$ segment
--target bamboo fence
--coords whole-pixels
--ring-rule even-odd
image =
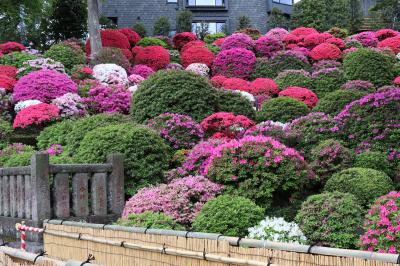
[[[174,265],[183,266],[217,266],[238,265],[259,266],[263,265],[274,266],[390,266],[397,265],[398,255],[336,249],[285,244],[255,240],[226,237],[220,235],[188,232],[125,227],[112,225],[105,225],[70,222],[52,221],[45,221],[44,246],[47,252],[51,257],[62,259],[69,258],[80,261],[84,260],[90,253],[96,257],[96,263],[115,266],[150,266],[163,265],[170,266]]]

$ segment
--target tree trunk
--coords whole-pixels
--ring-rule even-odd
[[[100,34],[99,15],[98,0],[87,0],[88,4],[88,20],[89,36],[91,48],[91,58],[94,58],[94,55],[98,53],[102,48],[102,46]]]

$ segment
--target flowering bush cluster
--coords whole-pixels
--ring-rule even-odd
[[[173,40],[174,48],[178,50],[181,50],[184,45],[192,41],[193,41],[197,40],[197,36],[190,32],[182,32],[184,33],[179,33],[174,36]]]
[[[337,60],[341,58],[341,52],[339,48],[336,45],[328,43],[322,43],[317,46],[311,50],[310,55],[312,59],[316,61],[323,60]]]
[[[367,81],[359,80],[351,80],[343,84],[341,88],[345,90],[358,90],[363,91],[370,92],[374,91],[374,86],[371,82]]]
[[[264,36],[266,37],[262,37],[255,41],[255,49],[257,53],[263,57],[267,57],[268,58],[272,57],[275,53],[281,51],[283,48],[283,43],[279,40],[273,37],[272,37]]]
[[[218,54],[213,63],[212,70],[213,75],[220,75],[228,77],[235,77],[240,78],[247,79],[253,71],[256,62],[256,58],[253,52],[242,48],[232,48],[234,49],[224,50]]]
[[[81,117],[85,115],[86,113],[86,107],[83,103],[83,99],[77,94],[71,93],[67,93],[62,96],[57,98],[52,101],[52,104],[58,107],[60,111],[60,115],[63,119],[63,117],[68,118]]]
[[[287,88],[288,87],[294,87],[292,86],[299,87],[312,88],[313,82],[310,73],[304,70],[285,70],[280,73],[279,74],[275,80],[281,90],[283,90]]]
[[[155,72],[153,69],[145,65],[139,64],[138,64],[128,70],[129,75],[135,74],[141,76],[146,79]]]
[[[41,104],[42,102],[38,100],[24,100],[26,101],[21,101],[16,104],[15,103],[14,109],[15,113],[17,113],[26,108],[33,105]]]
[[[206,64],[198,63],[193,63],[191,64],[184,70],[192,72],[198,75],[207,77],[209,73],[210,70]]]
[[[5,75],[0,75],[0,88],[4,89],[9,92],[12,92],[14,86],[16,82],[17,81],[13,78]]]
[[[96,86],[89,90],[88,97],[82,101],[89,106],[87,107],[98,113],[121,113],[125,114],[129,113],[130,108],[131,94],[128,90],[123,87],[117,86],[110,86],[100,85]]]
[[[307,107],[311,109],[315,107],[318,103],[318,99],[317,95],[310,90],[306,88],[298,87],[289,87],[279,93],[279,96],[292,98],[299,101],[304,102],[307,106]]]
[[[116,30],[109,29],[105,30],[102,30],[100,33],[103,48],[104,47],[112,47],[122,49],[130,49],[131,45],[129,40],[124,33],[121,32],[121,30]],[[90,43],[89,38],[86,44],[86,55],[90,55],[91,51],[90,47]]]
[[[103,84],[124,85],[128,84],[128,77],[126,71],[121,67],[117,65],[113,64],[100,64],[93,67],[93,74],[94,78]]]
[[[210,68],[215,57],[213,53],[209,50],[207,48],[201,47],[191,47],[181,52],[181,62],[183,67],[187,67],[189,65],[193,63],[199,63],[206,64]]]
[[[17,114],[13,124],[13,128],[22,128],[43,126],[44,123],[52,122],[53,121],[59,119],[59,110],[57,106],[52,105],[44,103],[32,105],[23,109]]]
[[[246,34],[242,33],[235,33],[230,36],[225,38],[224,42],[221,47],[222,51],[224,50],[228,50],[236,48],[240,48],[245,49],[252,51],[254,48],[254,42],[252,38]]]
[[[20,52],[26,49],[27,48],[23,45],[19,43],[15,42],[5,42],[7,43],[0,44],[0,52],[3,54],[7,54],[13,52]]]
[[[12,66],[4,65],[0,65],[0,75],[6,76],[10,78],[16,78],[18,69]]]
[[[53,70],[57,71],[61,73],[65,73],[65,70],[64,65],[51,59],[45,58],[39,58],[37,59],[29,60],[23,63],[22,67],[18,69],[18,76],[21,77],[26,75],[31,72],[39,70]]]
[[[202,127],[191,118],[190,116],[170,113],[166,113],[158,116],[152,119],[148,122],[148,126],[154,129],[159,132],[160,136],[164,139],[176,150],[181,149],[188,149],[192,148],[203,138],[204,134]]]
[[[170,57],[168,51],[164,48],[160,46],[148,46],[143,49],[136,54],[135,59],[135,64],[141,64],[146,65],[150,67],[154,70],[157,71],[157,70],[165,68],[170,62]]]
[[[140,35],[131,29],[129,28],[121,28],[123,29],[119,29],[118,31],[126,36],[131,46],[133,46],[137,44],[141,39]]]

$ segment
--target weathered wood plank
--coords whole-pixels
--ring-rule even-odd
[[[69,174],[61,173],[59,173],[55,175],[54,180],[54,190],[53,194],[54,204],[54,213],[57,218],[68,218],[70,215],[70,194],[69,187],[70,189],[69,182]]]
[[[89,215],[88,196],[88,174],[86,173],[78,173],[73,175],[72,182],[72,195],[73,211],[75,216],[80,217],[85,217]]]

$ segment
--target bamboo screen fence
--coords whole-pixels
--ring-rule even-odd
[[[138,228],[129,228],[111,225],[99,225],[71,222],[65,222],[60,225],[61,221],[47,221],[45,225],[44,243],[45,249],[50,256],[61,259],[71,258],[75,260],[82,260],[90,254],[95,255],[97,264],[117,266],[176,266],[220,266],[235,265],[304,266],[393,266],[397,264],[398,255],[380,254],[368,252],[343,250],[317,247],[311,247],[298,245],[290,251],[283,250],[283,245],[276,243],[269,243],[267,249],[261,246],[256,248],[252,247],[261,241],[242,239],[225,237],[212,234],[172,231]],[[293,249],[304,250],[301,252],[294,252]],[[326,253],[337,254],[330,256]],[[307,253],[308,249],[313,253]],[[269,247],[277,247],[273,249]]]

